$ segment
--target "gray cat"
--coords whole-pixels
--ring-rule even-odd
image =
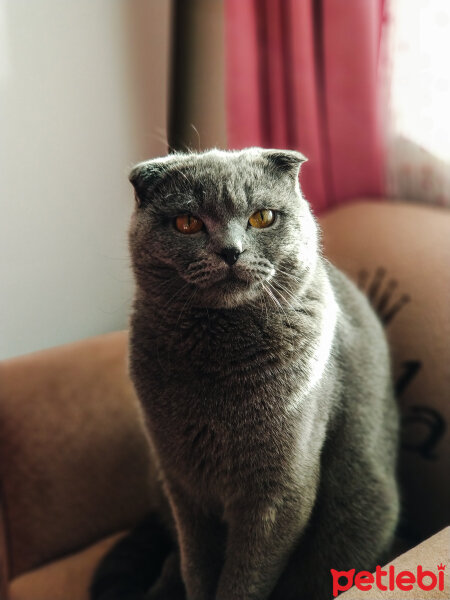
[[[237,152],[211,151],[200,154],[176,154],[138,164],[129,175],[138,199],[130,230],[130,246],[137,287],[131,323],[130,373],[148,420],[148,430],[174,520],[181,560],[181,572],[188,600],[324,600],[332,597],[332,570],[372,570],[390,546],[398,518],[396,467],[398,416],[392,390],[388,351],[382,328],[362,293],[321,255],[318,227],[299,188],[298,175],[304,157],[297,152],[253,148]],[[162,579],[144,598],[183,597],[182,586],[170,591],[178,564],[173,554]]]

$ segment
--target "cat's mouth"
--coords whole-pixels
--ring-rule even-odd
[[[254,272],[250,272],[246,269],[241,269],[233,267],[226,272],[222,278],[217,281],[212,285],[217,285],[223,287],[228,287],[232,288],[235,287],[239,289],[251,288],[259,285],[269,277],[263,276]]]
[[[239,263],[226,268],[224,264],[214,265],[212,269],[210,264],[199,262],[191,265],[183,275],[186,281],[197,288],[196,298],[202,305],[213,307],[233,307],[245,304],[254,300],[264,289],[264,283],[269,281],[275,274],[275,267],[267,261],[261,259],[248,263]]]
[[[248,289],[255,285],[255,282],[244,279],[239,278],[228,274],[225,278],[217,282],[212,287],[216,286],[219,288],[223,288],[232,290],[233,289],[237,289],[241,290],[244,289]]]

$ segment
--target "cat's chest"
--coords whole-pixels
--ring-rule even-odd
[[[219,503],[239,494],[245,489],[247,494],[252,490],[259,495],[263,486],[265,491],[276,490],[287,472],[291,469],[290,458],[294,452],[299,428],[293,417],[289,418],[281,400],[276,407],[272,397],[246,398],[242,395],[227,396],[219,395],[215,398],[202,398],[208,405],[197,404],[193,396],[188,395],[184,406],[174,410],[171,417],[167,411],[160,412],[152,428],[152,435],[166,476],[176,481],[189,492],[194,490],[208,501],[215,498]]]
[[[196,382],[203,387],[215,387],[217,380],[228,383],[231,388],[235,384],[260,385],[267,379],[290,368],[294,370],[306,362],[313,349],[315,333],[314,324],[300,313],[293,310],[288,312],[259,313],[246,311],[231,313],[223,313],[193,312],[190,317],[179,321],[175,327],[170,327],[147,348],[147,354],[157,358],[160,368],[166,373],[171,373],[168,379],[172,381],[174,377],[187,382]]]
[[[230,482],[230,474],[239,473],[243,483],[263,478],[265,482],[278,481],[280,469],[294,444],[295,416],[305,382],[309,376],[308,357],[313,346],[311,333],[297,314],[287,315],[267,315],[260,319],[256,316],[240,315],[235,319],[217,317],[186,321],[177,329],[150,343],[134,328],[131,349],[130,363],[133,380],[148,418],[153,439],[166,469],[176,471],[179,477],[188,477],[199,485],[215,485],[220,487]],[[239,485],[234,474],[231,485]]]
[[[165,431],[168,435],[183,424],[196,423],[205,418],[235,425],[254,419],[254,428],[260,423],[259,416],[264,415],[265,419],[276,419],[284,408],[289,409],[310,375],[310,362],[314,349],[314,333],[297,312],[289,315],[262,315],[242,312],[233,314],[195,315],[181,322],[177,328],[167,328],[163,335],[151,337],[150,333],[132,323],[130,362],[131,375],[141,401],[149,417],[157,426],[159,431]]]
[[[178,370],[177,376],[166,382],[158,381],[148,395],[140,394],[148,417],[151,434],[166,473],[172,473],[177,480],[185,480],[188,487],[202,489],[210,496],[216,497],[233,494],[241,488],[257,487],[262,477],[266,486],[276,488],[283,468],[295,445],[295,438],[299,433],[298,408],[302,401],[300,380],[288,371],[283,373],[265,366],[265,373],[232,369],[227,376],[200,377]]]
[[[194,422],[206,416],[219,422],[237,423],[251,415],[265,414],[267,418],[276,418],[278,409],[292,404],[292,400],[309,376],[309,361],[313,351],[310,337],[303,332],[301,320],[291,320],[288,327],[280,321],[268,325],[251,319],[243,319],[238,323],[218,319],[208,321],[194,322],[167,336],[161,341],[156,340],[150,344],[138,333],[134,331],[130,357],[131,374],[141,401],[151,419],[169,430],[180,422]]]

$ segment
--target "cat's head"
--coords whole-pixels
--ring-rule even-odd
[[[140,163],[131,171],[130,180],[135,189],[136,203],[129,234],[132,262],[138,286],[147,292],[164,296],[164,282],[168,294],[180,292],[179,297],[193,296],[196,306],[232,308],[253,301],[259,296],[276,294],[279,300],[288,297],[314,267],[317,257],[317,229],[307,203],[301,195],[298,180],[300,167],[305,158],[297,151],[250,149],[229,152],[214,150],[202,153],[174,154]]]

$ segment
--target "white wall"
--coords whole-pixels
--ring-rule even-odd
[[[128,266],[126,234],[132,203],[132,194],[127,179],[128,169],[135,161],[165,152],[164,138],[167,82],[164,78],[168,60],[168,1],[151,1],[149,23],[151,44],[158,44],[158,53],[150,47],[147,77],[154,70],[152,105],[145,107],[146,123],[141,122],[135,82],[132,22],[136,15],[127,0],[0,0],[0,358],[13,356],[126,326],[132,290],[132,278]]]

